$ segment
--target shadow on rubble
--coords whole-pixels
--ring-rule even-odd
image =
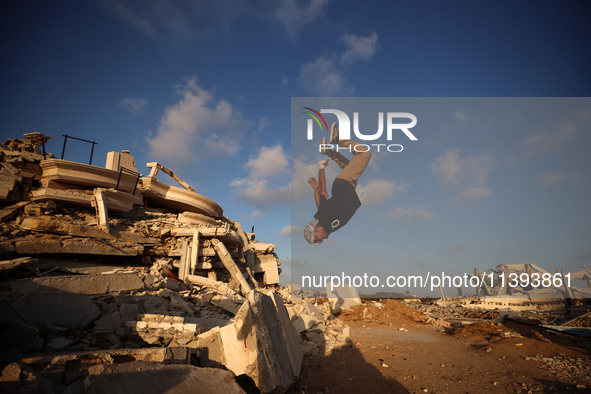
[[[325,346],[318,346],[318,352],[304,358],[300,377],[292,389],[287,392],[291,394],[300,393],[359,393],[363,392],[380,393],[409,393],[405,386],[395,379],[384,376],[379,369],[367,362],[360,350],[350,341],[349,346],[334,350],[329,356],[323,357],[319,355],[326,351]]]
[[[162,343],[148,343],[125,327],[125,315],[131,310],[134,320],[142,308],[141,312],[159,312],[172,318],[179,315],[183,310],[174,311],[165,309],[171,302],[160,296],[132,296],[123,292],[95,295],[82,294],[58,290],[35,283],[5,282],[0,292],[0,393],[42,392],[97,393],[159,393],[168,392],[221,393],[225,394],[242,392],[232,372],[217,368],[199,368],[199,362],[186,346],[164,347]],[[171,342],[157,336],[155,340]]]

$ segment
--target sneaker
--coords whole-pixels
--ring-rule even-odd
[[[326,147],[327,143],[326,138],[323,137],[321,141],[321,144],[320,153],[325,154],[330,150],[328,149],[330,148]]]
[[[330,142],[331,143],[338,143],[339,141],[339,132],[336,121],[334,122],[331,127]]]

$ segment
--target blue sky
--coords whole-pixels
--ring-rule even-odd
[[[12,138],[34,130],[55,136],[47,150],[60,156],[64,134],[98,142],[92,164],[103,165],[108,151],[130,149],[141,173],[148,174],[145,162],[160,161],[203,194],[221,204],[227,217],[240,221],[246,230],[254,226],[259,239],[277,244],[279,256],[286,261],[292,258],[290,237],[291,97],[587,97],[591,92],[590,53],[591,42],[590,9],[586,2],[562,1],[515,2],[431,1],[410,2],[294,1],[272,2],[256,1],[98,1],[6,2],[1,6],[2,56],[0,79],[2,138]],[[507,175],[513,171],[481,135],[464,144],[439,142],[441,147],[414,159],[425,168],[424,178],[407,179],[406,198],[419,198],[438,177],[428,170],[436,159],[457,149],[457,163],[490,163],[486,176],[490,202],[501,205],[507,189],[515,187]],[[579,147],[588,131],[581,127],[554,155],[555,161],[529,161],[533,171],[522,176],[537,179],[544,173],[554,176],[554,188],[523,190],[530,195],[563,191],[569,195],[555,194],[557,204],[569,205],[568,196],[589,196],[589,161],[569,162],[568,148]],[[591,247],[588,235],[578,240],[561,240],[556,248],[556,260],[564,262],[582,255],[588,264]],[[431,215],[448,219],[428,222],[456,232],[467,224],[457,219],[472,214],[466,210],[453,213],[448,206]],[[69,143],[65,159],[88,162],[88,146]],[[506,144],[514,145],[516,160],[524,160],[524,138],[544,131],[533,130]],[[394,194],[387,203],[392,209],[409,207]],[[591,216],[580,204],[570,212],[581,220]],[[488,208],[471,203],[472,213],[481,214]],[[442,197],[454,201],[450,189],[442,188]],[[452,243],[471,243],[460,238]]]

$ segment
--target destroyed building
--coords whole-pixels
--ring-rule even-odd
[[[193,386],[195,392],[240,392],[249,385],[263,392],[284,391],[291,387],[299,374],[304,353],[323,352],[348,344],[348,329],[332,315],[328,304],[314,305],[305,299],[291,299],[290,292],[279,287],[280,261],[272,244],[255,240],[255,234],[244,231],[241,224],[224,216],[221,206],[201,194],[160,163],[148,163],[149,175],[141,176],[129,151],[108,153],[105,167],[59,159],[44,150],[49,137],[39,133],[30,133],[0,144],[0,339],[1,392],[111,392],[113,386],[129,388],[140,375],[143,381],[125,392],[159,392]],[[168,185],[159,178],[169,177],[183,187]]]

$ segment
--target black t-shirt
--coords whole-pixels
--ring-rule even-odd
[[[314,217],[325,230],[327,235],[339,229],[347,223],[355,213],[357,209],[362,205],[354,188],[348,181],[338,178],[333,182],[331,191],[332,195],[330,199],[326,199],[326,197],[321,194],[318,210]]]

